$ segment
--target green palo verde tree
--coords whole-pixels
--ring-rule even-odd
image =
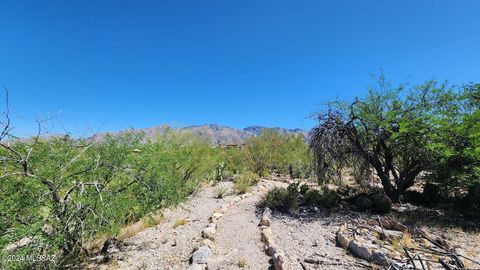
[[[386,81],[384,77],[380,75],[377,89],[370,89],[366,97],[356,99],[351,103],[339,102],[330,103],[327,111],[318,114],[318,125],[311,130],[311,147],[314,153],[316,171],[319,179],[328,180],[341,177],[345,168],[353,164],[365,164],[373,169],[380,180],[387,195],[394,201],[398,201],[408,188],[412,186],[421,172],[432,173],[438,173],[438,162],[450,154],[446,153],[453,148],[447,141],[451,139],[447,127],[452,126],[464,128],[464,121],[471,112],[467,105],[465,91],[459,91],[445,83],[440,84],[435,81],[429,81],[421,85],[407,88],[404,84],[394,88]]]

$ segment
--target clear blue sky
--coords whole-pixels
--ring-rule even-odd
[[[337,98],[348,98],[363,94],[367,86],[375,83],[370,75],[382,69],[393,82],[419,82],[433,78],[459,83],[480,80],[480,0],[464,1],[385,1],[327,1],[205,0],[137,1],[107,0],[37,1],[5,0],[0,2],[0,84],[9,87],[11,94],[11,106],[17,118],[56,115],[61,111],[59,118],[66,129],[76,132],[87,127],[104,130],[116,130],[128,127],[146,127],[166,123],[180,126],[209,123],[215,123],[238,127],[256,125],[310,128],[315,122],[306,118],[325,101]],[[16,119],[17,134],[30,133],[34,128],[25,121]],[[54,132],[61,128],[57,123]]]

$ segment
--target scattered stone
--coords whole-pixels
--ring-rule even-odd
[[[369,248],[365,245],[360,244],[358,241],[354,240],[351,240],[348,246],[348,250],[355,256],[365,260],[370,261],[372,260],[372,254]]]
[[[344,248],[342,249],[347,249],[351,240],[352,239],[350,239],[342,233],[338,232],[340,233],[337,233],[337,241],[340,247]]]
[[[202,243],[204,243],[202,244],[210,248],[213,248],[214,242],[212,240],[208,239],[203,239]]]
[[[206,264],[208,260],[211,257],[212,253],[212,252],[210,248],[206,246],[202,246],[199,248],[193,253],[192,258],[192,264]]]
[[[380,265],[384,266],[388,264],[388,259],[385,253],[377,251],[372,251],[372,255],[371,257],[373,262],[379,265]]]
[[[216,229],[211,227],[207,227],[203,230],[202,235],[202,237],[208,239],[209,239],[213,241],[215,240],[215,237]]]
[[[283,266],[285,262],[284,255],[282,253],[275,253],[272,257],[273,262],[274,266],[274,270],[282,270],[287,268]]]
[[[206,268],[204,264],[199,264],[193,263],[195,264],[190,264],[187,269],[188,270],[202,270]]]
[[[17,250],[17,249],[25,246],[31,243],[34,240],[30,237],[25,237],[11,244],[7,245],[4,249],[7,253],[12,253]]]

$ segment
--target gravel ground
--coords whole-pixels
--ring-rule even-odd
[[[244,269],[268,269],[270,265],[269,262],[270,257],[265,254],[263,250],[263,245],[260,240],[260,232],[258,228],[259,218],[256,214],[257,206],[261,199],[261,193],[256,194],[241,201],[226,212],[224,216],[218,221],[215,243],[213,250],[214,255],[212,260],[208,265],[210,270],[231,269],[243,269],[238,265],[242,265]]]
[[[193,250],[202,244],[201,234],[214,210],[233,198],[231,182],[223,182],[218,185],[226,188],[229,195],[221,199],[214,199],[216,187],[208,187],[193,196],[185,203],[174,209],[167,211],[163,222],[155,227],[147,229],[124,241],[126,245],[119,254],[118,261],[98,267],[102,269],[186,269]],[[271,227],[275,243],[285,256],[287,269],[292,270],[331,269],[371,269],[368,263],[353,256],[335,245],[335,236],[341,223],[360,219],[364,220],[375,216],[371,214],[355,212],[344,207],[331,210],[311,209],[292,215],[273,213]],[[265,191],[275,186],[287,186],[287,183],[264,180],[260,182],[266,189],[242,200],[230,207],[218,221],[216,234],[212,249],[213,254],[208,263],[209,270],[242,269],[239,265],[244,264],[243,269],[271,269],[270,257],[265,254],[260,240],[259,219],[263,210],[258,205]],[[410,213],[406,216],[414,216],[416,220],[408,222],[393,212],[388,217],[401,221],[405,221],[407,225],[416,225],[448,241],[453,245],[463,247],[465,255],[480,261],[480,234],[472,232],[465,232],[461,229],[447,226],[433,227],[424,221],[426,214]],[[176,222],[184,219],[188,221],[185,225],[174,228]],[[430,219],[438,221],[438,216],[433,215]]]
[[[221,199],[215,199],[214,196],[216,187],[209,187],[192,196],[187,202],[180,205],[176,208],[166,212],[164,219],[165,221],[155,227],[144,230],[132,238],[125,240],[126,247],[119,255],[119,259],[110,265],[109,269],[163,269],[167,270],[180,269],[186,269],[193,250],[200,245],[202,240],[201,233],[204,228],[208,218],[214,210],[229,200],[233,196],[229,195]],[[232,182],[223,182],[216,185],[226,188],[231,195]],[[177,221],[184,219],[188,221],[185,225],[174,228]]]
[[[274,235],[274,241],[279,245],[280,249],[285,255],[288,269],[328,269],[370,269],[361,265],[362,261],[348,255],[346,251],[335,246],[335,237],[338,226],[345,218],[338,215],[328,215],[321,213],[302,215],[302,214],[293,216],[276,214],[273,215],[271,227]],[[317,264],[303,262],[306,258],[317,262]]]

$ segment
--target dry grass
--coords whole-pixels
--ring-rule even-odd
[[[159,224],[163,221],[163,214],[155,214],[157,215],[152,215],[145,218],[139,221],[125,226],[121,228],[118,237],[119,240],[123,240],[132,237],[149,227],[155,226]],[[99,250],[104,246],[105,241],[112,237],[111,235],[102,234],[86,244],[85,243],[85,248],[90,252],[94,252]]]
[[[100,250],[103,246],[106,240],[108,240],[109,236],[107,235],[102,235],[84,245],[86,246],[84,247],[90,252],[96,251]]]
[[[181,226],[185,225],[189,222],[186,219],[182,218],[177,220],[176,221],[173,227],[173,228],[177,228]]]
[[[402,244],[404,247],[411,248],[415,247],[415,245],[413,241],[412,240],[410,233],[406,232],[404,232],[403,235],[402,240]]]
[[[155,226],[159,224],[163,221],[163,215],[161,213],[157,214],[148,216],[141,220],[135,223],[131,224],[128,225],[120,229],[119,237],[117,237],[121,240],[123,240],[134,236],[147,228]]]
[[[239,259],[237,263],[238,267],[243,268],[247,266],[247,262],[245,258],[243,257],[239,258]]]

